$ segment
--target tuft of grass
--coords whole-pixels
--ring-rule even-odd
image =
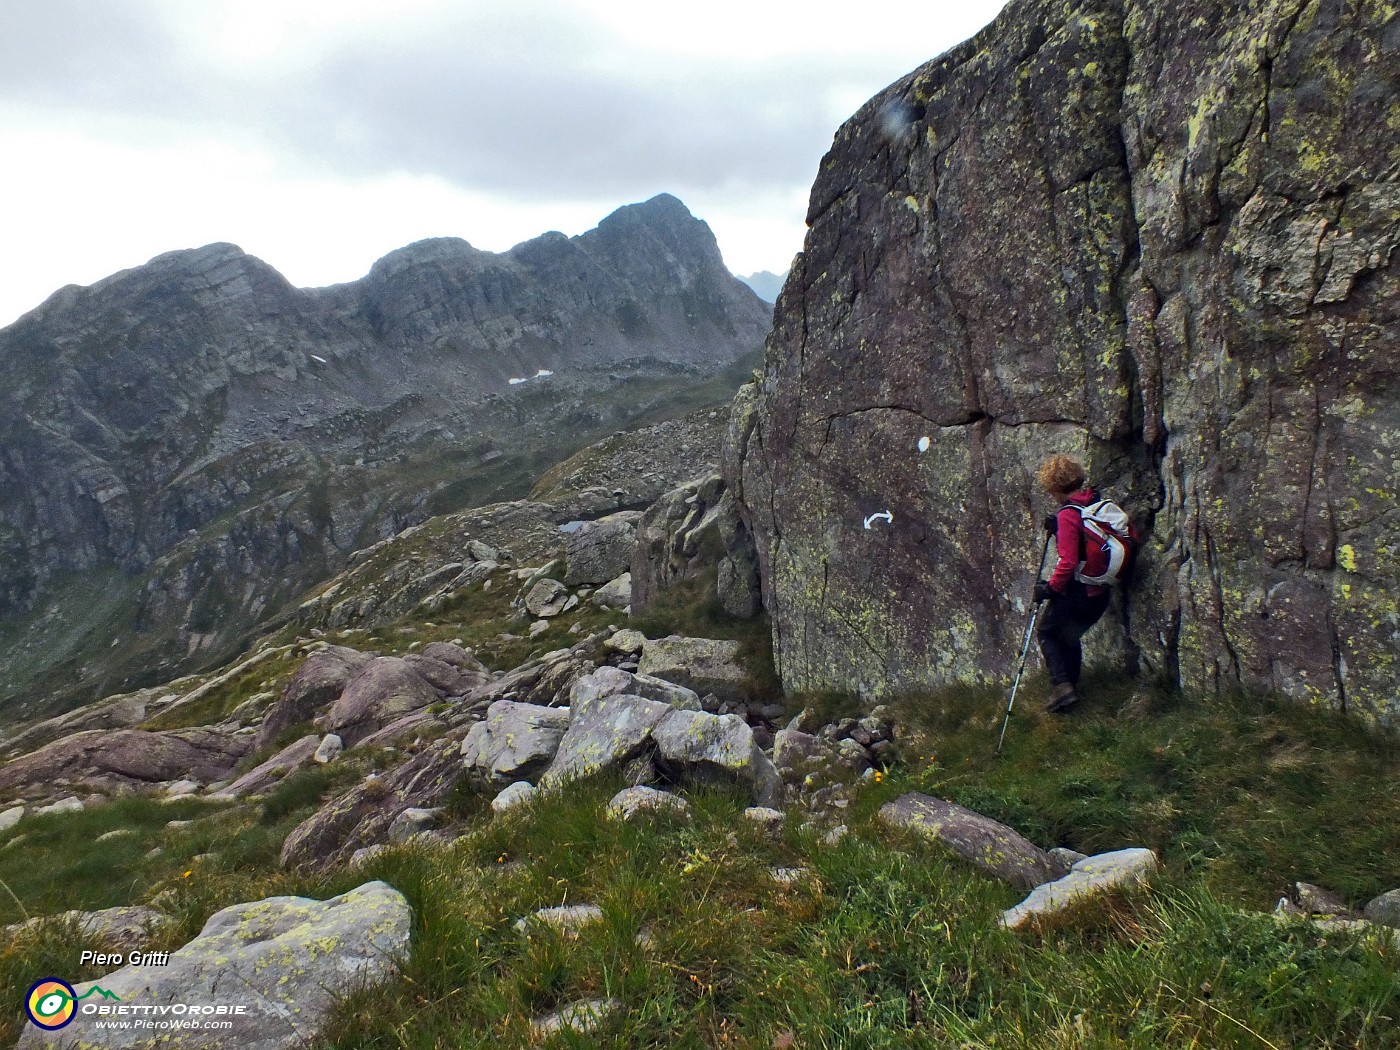
[[[1151,847],[1183,870],[1199,873],[1217,893],[1261,907],[1270,906],[1298,880],[1326,885],[1359,905],[1394,885],[1393,857],[1400,856],[1400,752],[1393,732],[1376,732],[1343,715],[1284,700],[1240,693],[1190,698],[1103,676],[1085,678],[1081,703],[1066,716],[1043,715],[1034,689],[1017,702],[1001,756],[994,752],[1007,697],[1000,686],[959,686],[893,700],[903,728],[900,750],[912,760],[908,776],[894,777],[885,791],[924,789],[1002,820],[1042,845],[1065,845],[1089,854],[1136,844]]]

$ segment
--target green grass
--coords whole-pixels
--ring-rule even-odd
[[[175,919],[152,948],[183,945],[218,908],[279,893],[326,897],[380,877],[406,894],[415,911],[411,957],[397,979],[347,999],[318,1045],[343,1049],[529,1046],[529,1020],[580,998],[618,997],[626,1010],[592,1037],[559,1036],[549,1046],[899,1048],[1353,1048],[1389,1050],[1400,1018],[1400,950],[1265,915],[1294,880],[1317,882],[1359,904],[1395,885],[1400,854],[1400,753],[1394,738],[1337,715],[1259,696],[1190,697],[1098,676],[1085,680],[1082,703],[1065,718],[1041,713],[1038,682],[1018,702],[1001,756],[994,751],[1007,696],[1000,686],[963,686],[893,698],[901,759],[879,783],[861,785],[844,817],[852,832],[834,847],[794,817],[781,837],[766,838],[741,817],[746,800],[720,788],[691,792],[692,817],[608,823],[600,813],[619,782],[594,779],[496,818],[466,783],[446,801],[450,814],[472,829],[455,844],[393,847],[357,871],[282,872],[277,861],[286,834],[386,754],[353,752],[338,764],[292,773],[255,806],[121,799],[76,814],[29,818],[0,838],[0,923],[77,908],[153,902]],[[1148,887],[1090,902],[1022,934],[1000,930],[996,918],[1022,895],[975,872],[939,847],[884,828],[875,817],[881,803],[912,789],[941,795],[1008,822],[1035,842],[1096,852],[1141,844],[1157,849],[1166,864]],[[500,578],[490,592],[472,591],[429,623],[406,622],[353,640],[389,652],[437,637],[459,637],[505,662],[525,651],[493,640],[508,621],[514,582]],[[13,1003],[40,976],[98,977],[75,966],[82,939],[58,922],[0,940],[0,997]],[[654,636],[674,631],[743,640],[747,651],[766,649],[767,624],[724,618],[707,579],[672,590],[634,624]],[[597,903],[605,919],[574,940],[539,928],[522,937],[512,923],[542,906]],[[834,718],[861,711],[852,696],[791,697]],[[813,878],[787,889],[769,880],[769,866],[808,867]],[[19,1036],[19,1016],[0,1014],[0,1042]],[[232,682],[219,710],[258,683]],[[97,837],[119,827],[132,833],[102,842]],[[587,623],[621,617],[598,611]]]
[[[1135,844],[1149,846],[1226,897],[1259,907],[1269,906],[1300,880],[1327,886],[1358,905],[1395,885],[1400,854],[1400,750],[1394,733],[1369,731],[1353,718],[1284,700],[1240,694],[1188,698],[1098,676],[1080,689],[1085,699],[1065,717],[1042,715],[1039,689],[1019,697],[1000,757],[994,751],[1006,705],[1006,693],[999,687],[962,687],[901,698],[894,704],[907,731],[899,743],[911,773],[892,777],[884,793],[916,786],[1007,822],[1038,843],[1066,845],[1089,854]]]
[[[401,980],[347,1001],[325,1045],[345,1048],[526,1046],[529,1019],[579,999],[613,996],[627,1009],[596,1037],[557,1039],[554,1046],[773,1047],[792,1034],[794,1045],[820,1047],[1249,1047],[1386,1047],[1400,1011],[1400,972],[1394,952],[1235,910],[1194,876],[1169,872],[1150,889],[1097,902],[1035,933],[1017,935],[996,928],[996,917],[1020,895],[965,868],[939,849],[855,819],[853,834],[834,848],[796,827],[775,842],[744,826],[741,800],[718,790],[692,796],[694,819],[661,818],[621,827],[598,819],[614,784],[592,783],[487,826],[451,849],[398,849],[378,857],[366,872],[402,889],[415,906],[414,955]],[[605,918],[573,941],[542,929],[523,936],[511,928],[515,918],[561,903],[597,903]],[[790,890],[775,887],[765,873],[773,864],[807,866],[815,878]]]

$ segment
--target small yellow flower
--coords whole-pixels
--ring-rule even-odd
[[[192,870],[188,870],[183,873],[182,878],[189,878],[193,874]]]

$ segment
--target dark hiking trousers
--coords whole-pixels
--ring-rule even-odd
[[[1097,596],[1087,597],[1083,583],[1072,581],[1068,593],[1050,598],[1046,609],[1040,619],[1037,633],[1039,644],[1053,684],[1078,684],[1082,666],[1082,650],[1080,639],[1102,617],[1110,602],[1111,592],[1106,589]]]

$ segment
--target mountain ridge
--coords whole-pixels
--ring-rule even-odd
[[[438,511],[523,493],[539,471],[611,430],[700,406],[690,395],[759,347],[769,324],[768,308],[725,270],[713,233],[672,196],[623,207],[577,238],[548,233],[495,255],[455,238],[433,238],[390,252],[357,282],[297,290],[274,268],[227,242],[172,252],[82,289],[62,289],[0,336],[0,619],[0,654],[20,631],[32,646],[46,644],[31,628],[64,578],[72,583],[58,613],[83,603],[81,575],[111,567],[120,574],[102,586],[136,590],[122,604],[137,611],[106,633],[127,638],[171,630],[187,658],[228,643],[227,635],[335,568],[349,553]],[[68,652],[68,663],[97,644],[101,630]]]

